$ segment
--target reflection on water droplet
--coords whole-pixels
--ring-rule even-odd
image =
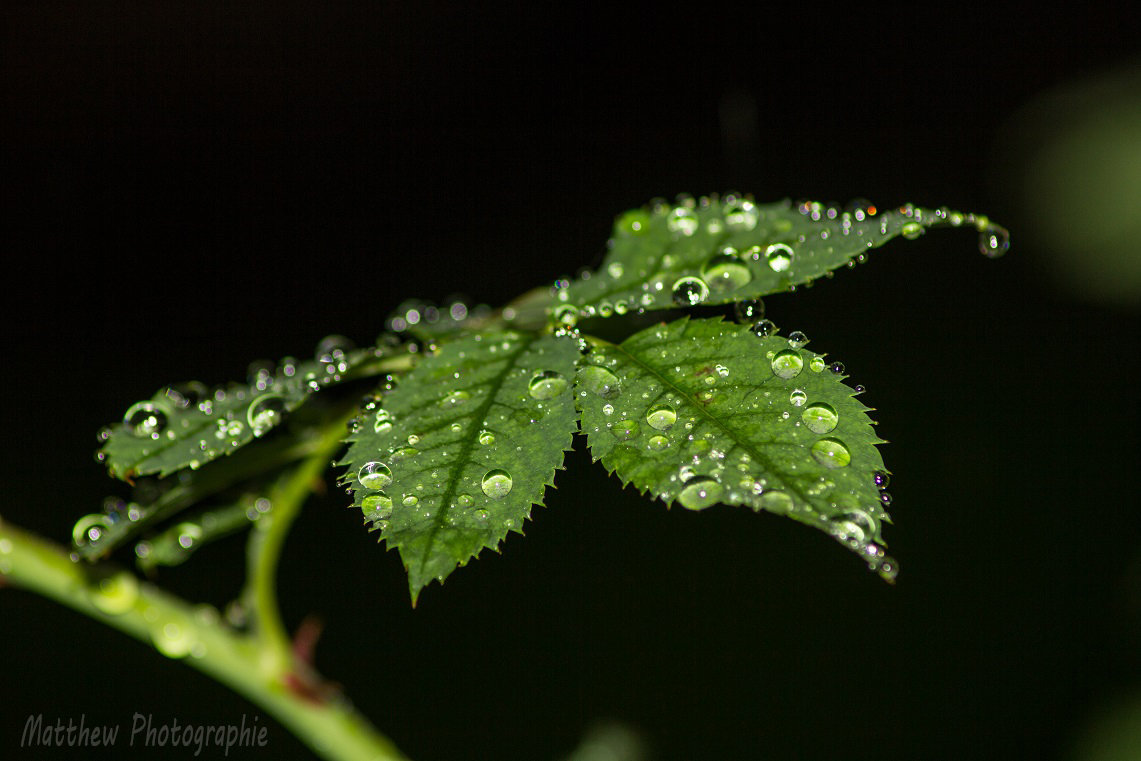
[[[979,251],[989,258],[996,258],[1001,256],[1010,248],[1010,241],[1009,232],[1003,228],[996,226],[987,226],[979,232]]]
[[[748,324],[754,324],[764,318],[765,308],[763,301],[759,299],[739,302],[734,305],[734,312],[735,318],[739,323]]]
[[[620,440],[628,440],[636,437],[639,433],[639,426],[637,422],[631,419],[627,419],[615,423],[611,428],[611,433]]]
[[[138,437],[148,437],[157,438],[159,433],[167,427],[168,419],[167,412],[153,402],[139,402],[129,408],[124,416],[124,422],[132,434]]]
[[[766,337],[775,334],[777,330],[775,323],[767,319],[761,319],[754,324],[751,328],[751,330],[757,337]]]
[[[381,489],[388,485],[392,480],[392,473],[389,467],[378,461],[370,461],[363,465],[358,471],[358,480],[363,487],[370,489]]]
[[[646,417],[647,423],[656,430],[661,431],[667,431],[675,424],[677,417],[675,410],[670,405],[662,405],[651,410]]]
[[[900,229],[900,233],[905,239],[914,240],[921,236],[925,230],[921,224],[914,222],[910,222],[903,225]]]
[[[666,436],[658,435],[651,437],[647,443],[648,448],[655,451],[661,451],[667,449],[669,446],[669,440]]]
[[[695,306],[705,301],[709,295],[709,287],[703,280],[689,275],[678,279],[674,284],[671,290],[672,298],[675,304],[682,306]]]
[[[835,429],[838,423],[838,414],[832,406],[826,403],[814,403],[806,408],[802,414],[802,419],[808,429],[817,434],[826,434]]]
[[[284,415],[286,406],[285,400],[280,394],[265,394],[254,401],[247,410],[247,421],[254,436],[261,436],[278,423]]]
[[[528,391],[533,398],[541,400],[551,399],[563,393],[568,388],[568,382],[559,372],[547,370],[535,374],[529,382]]]
[[[778,243],[769,246],[765,253],[765,258],[768,265],[773,271],[778,273],[787,271],[791,267],[793,256],[793,251],[791,247],[786,244]]]
[[[723,492],[723,487],[716,479],[705,476],[698,476],[687,481],[685,486],[678,496],[678,501],[684,507],[691,510],[700,510],[710,507],[718,502]]]
[[[731,292],[749,283],[752,279],[752,274],[748,267],[740,260],[735,251],[731,253],[727,251],[715,255],[705,266],[702,271],[702,275],[710,290],[719,294]]]
[[[816,441],[811,448],[811,453],[817,461],[829,468],[839,468],[847,466],[851,460],[851,455],[845,444],[838,439],[832,438],[823,438]]]
[[[618,377],[605,368],[595,365],[590,365],[579,371],[579,382],[586,389],[605,399],[613,399],[619,396],[621,392],[621,385]]]
[[[775,375],[783,379],[790,379],[799,375],[803,367],[803,360],[798,352],[790,349],[786,349],[776,354],[773,358],[771,363],[772,369]]]
[[[481,487],[484,493],[490,498],[497,499],[504,497],[511,491],[513,483],[512,479],[508,472],[502,469],[494,469],[487,472],[482,478]]]

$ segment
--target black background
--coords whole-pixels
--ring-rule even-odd
[[[742,189],[760,199],[869,197],[886,207],[909,201],[985,212],[1012,227],[1014,248],[995,263],[977,255],[972,233],[948,230],[892,245],[863,266],[799,293],[768,299],[769,316],[845,362],[877,413],[896,500],[887,537],[904,570],[889,588],[829,539],[793,522],[722,507],[694,515],[642,500],[591,466],[581,445],[526,532],[425,593],[412,611],[398,557],[379,548],[336,492],[310,503],[290,538],[280,584],[289,625],[314,612],[327,622],[316,663],[413,759],[554,759],[570,750],[594,721],[614,718],[639,731],[658,759],[1068,758],[1089,719],[1138,686],[1141,583],[1138,549],[1136,313],[1077,302],[1050,286],[1034,249],[1019,246],[1019,228],[1034,218],[1016,207],[993,141],[1013,111],[1043,89],[1129,60],[1136,34],[1112,5],[1025,13],[959,5],[895,15],[852,4],[845,12],[714,4],[553,14],[533,4],[210,4],[132,8],[10,2],[2,13],[4,402],[3,517],[60,540],[115,487],[91,458],[96,429],[166,382],[195,377],[212,384],[243,376],[250,359],[305,353],[331,331],[370,343],[388,312],[409,295],[440,299],[457,291],[493,305],[599,261],[613,216],[654,196]],[[183,665],[39,598],[0,591],[0,674],[5,704],[0,749],[15,750],[28,713],[128,724],[134,710],[191,723],[230,723],[259,710]],[[160,578],[188,596],[223,605],[238,589],[242,542],[215,545]],[[265,755],[305,758],[306,750],[274,723]]]

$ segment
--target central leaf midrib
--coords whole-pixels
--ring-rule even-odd
[[[457,490],[464,468],[470,461],[470,455],[478,438],[478,431],[482,426],[473,424],[472,429],[476,435],[465,436],[460,443],[459,457],[455,460],[456,466],[447,480],[445,488],[441,496],[440,508],[436,512],[421,555],[420,571],[423,572],[427,566],[427,561],[432,552],[434,541],[451,509],[451,501]],[[480,404],[470,416],[474,424],[485,421],[490,410],[495,404],[496,396],[506,381],[518,358],[527,351],[538,336],[521,336],[519,350],[508,358],[504,358],[504,370],[488,381],[489,391],[485,401]]]

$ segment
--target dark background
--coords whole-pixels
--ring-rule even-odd
[[[1137,310],[1073,298],[1045,274],[1045,258],[1018,241],[1035,214],[1017,203],[996,139],[1017,108],[1048,88],[1137,59],[1136,33],[1113,6],[1019,13],[957,5],[896,15],[852,5],[843,13],[715,4],[548,15],[540,6],[426,3],[105,8],[35,2],[5,4],[0,54],[4,329],[3,517],[64,542],[75,519],[116,489],[93,460],[94,431],[166,382],[194,377],[211,384],[242,377],[250,359],[305,353],[331,331],[368,344],[401,299],[463,293],[492,305],[599,261],[614,214],[658,196],[740,189],[769,202],[786,196],[931,205],[985,212],[1012,228],[1012,253],[994,263],[977,255],[973,233],[947,230],[897,244],[812,289],[767,300],[770,317],[843,361],[877,413],[895,501],[887,537],[904,570],[889,588],[831,540],[796,523],[722,507],[698,515],[643,501],[591,466],[581,446],[526,532],[425,593],[412,611],[397,556],[375,545],[336,491],[309,504],[287,547],[280,588],[290,625],[315,612],[328,623],[316,661],[412,759],[554,759],[568,752],[596,720],[617,719],[641,733],[656,759],[1074,758],[1089,723],[1138,691],[1141,614],[1137,481]],[[1,756],[15,749],[28,713],[127,724],[134,710],[197,724],[234,722],[259,710],[185,666],[30,594],[0,591]],[[221,605],[238,590],[242,542],[207,547],[189,564],[159,577],[184,594]],[[273,723],[267,757],[306,757],[305,749]]]

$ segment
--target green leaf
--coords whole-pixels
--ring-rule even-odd
[[[162,477],[187,467],[195,469],[223,455],[228,455],[272,430],[313,393],[330,385],[376,372],[370,361],[384,356],[385,350],[371,348],[346,352],[341,348],[331,347],[314,359],[302,363],[287,357],[274,369],[255,369],[248,384],[233,384],[211,390],[199,382],[177,384],[160,389],[152,398],[132,405],[124,415],[124,420],[107,428],[99,435],[106,441],[98,456],[107,466],[110,475],[127,480],[137,476],[155,474]]]
[[[791,290],[845,265],[854,265],[868,249],[878,247],[898,236],[914,239],[932,226],[971,226],[980,230],[980,249],[990,256],[1002,255],[1010,243],[1007,233],[984,217],[942,209],[934,210],[906,205],[891,211],[878,211],[868,202],[850,204],[846,211],[806,202],[795,206],[789,201],[756,205],[748,198],[729,193],[723,198],[681,198],[675,207],[662,203],[625,213],[616,220],[607,256],[600,268],[560,289],[554,314],[558,321],[572,324],[579,317],[608,316],[629,311],[724,304]]]
[[[446,344],[407,374],[350,438],[351,446],[342,462],[349,468],[343,479],[353,490],[355,503],[390,546],[398,549],[409,576],[410,590],[414,604],[422,588],[435,579],[442,580],[485,548],[495,549],[511,530],[520,532],[533,504],[542,504],[544,488],[551,484],[576,431],[576,414],[570,388],[579,349],[575,338],[500,332],[472,335]]]
[[[594,349],[576,375],[576,400],[593,457],[623,481],[672,503],[697,511],[719,503],[745,506],[784,515],[824,530],[852,549],[890,580],[897,565],[883,554],[880,524],[888,520],[877,484],[887,478],[867,409],[820,355],[802,347],[803,334],[793,333],[790,338],[754,335],[748,328],[713,319],[683,320],[653,326],[616,345],[593,339]]]

